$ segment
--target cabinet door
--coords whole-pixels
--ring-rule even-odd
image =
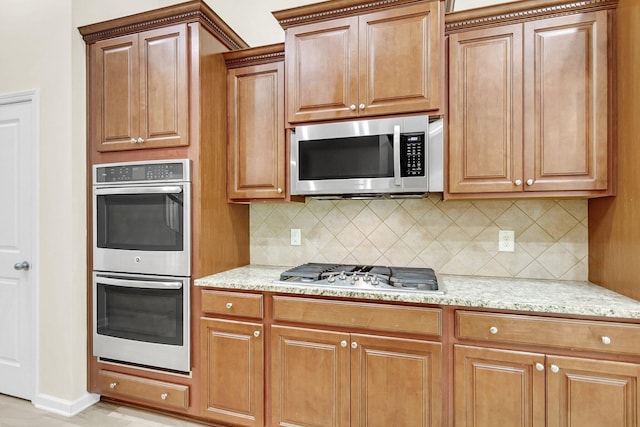
[[[106,151],[131,148],[133,139],[138,137],[140,126],[140,112],[138,36],[134,34],[97,42],[90,46],[89,55],[90,81],[89,94],[89,124],[91,131],[91,144],[96,151]]]
[[[353,117],[357,116],[358,79],[358,22],[357,17],[349,17],[325,22],[315,23],[288,29],[285,36],[287,73],[287,116],[289,122],[296,122]]]
[[[518,24],[453,34],[449,37],[449,77],[450,105],[449,128],[449,193],[513,192],[522,190],[522,26]]]
[[[305,426],[346,427],[350,425],[349,388],[349,334],[289,327],[271,326],[272,358],[271,380],[272,384],[272,426]]]
[[[184,145],[188,144],[188,119],[189,115],[188,100],[189,88],[187,70],[187,29],[186,24],[174,26],[140,33],[140,96],[142,104],[142,118],[139,136],[144,142],[133,145],[139,148],[163,147]]]
[[[202,358],[202,406],[201,415],[215,421],[243,426],[260,427],[264,426],[264,397],[263,326],[259,324],[202,318],[201,322]]]
[[[545,388],[544,355],[539,354],[462,346],[456,345],[454,349],[454,418],[456,427],[483,427],[510,426],[545,427]]]
[[[266,64],[228,70],[227,83],[229,124],[229,160],[228,195],[230,199],[283,199],[285,195],[285,165],[284,104],[284,67],[283,62]]]
[[[608,115],[607,106],[608,75],[607,70],[608,53],[607,42],[607,11],[600,11],[534,21],[524,24],[524,46],[525,68],[524,80],[525,130],[525,175],[526,189],[534,191],[570,190],[607,190]]]
[[[361,16],[359,22],[359,80],[358,109],[359,115],[378,115],[422,111],[439,108],[440,98],[440,5],[440,1],[430,1],[412,6],[390,9]]]
[[[636,427],[639,421],[640,409],[640,365],[627,363],[581,359],[565,357],[549,356],[547,360],[547,395],[548,427],[594,427],[598,426],[617,427]]]
[[[361,427],[415,426],[413,427],[441,426],[442,408],[441,373],[442,369],[442,353],[441,344],[414,340],[388,338],[351,334],[351,427]]]

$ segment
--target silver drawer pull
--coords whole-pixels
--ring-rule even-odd
[[[537,362],[535,365],[536,370],[539,371],[544,371],[544,365],[541,363]]]
[[[346,340],[342,340],[340,343],[341,347],[346,348],[347,346],[348,345]]]
[[[162,393],[160,397],[161,397],[162,400],[166,400],[168,396],[168,393]]]
[[[227,309],[231,309],[233,305],[231,302],[227,302],[229,303],[226,303],[226,307]]]
[[[552,363],[551,367],[551,371],[554,373],[558,373],[560,369],[557,365],[553,365]]]
[[[610,337],[606,336],[602,336],[601,339],[602,344],[606,345],[610,345],[611,343],[612,342]]]
[[[497,334],[498,332],[498,328],[494,326],[492,326],[491,328],[490,326],[489,332],[492,334]]]
[[[260,331],[254,331],[253,334],[255,338],[256,336],[256,338],[260,336]]]
[[[354,349],[356,349],[358,346],[357,341],[356,343],[355,341],[351,343],[351,347]]]
[[[116,385],[117,387],[117,382],[114,382],[109,384],[110,389],[115,389]]]

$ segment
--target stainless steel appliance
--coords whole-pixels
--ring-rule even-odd
[[[354,288],[366,290],[444,293],[438,283],[437,276],[432,268],[394,267],[365,265],[308,263],[287,270],[281,273],[279,282],[289,284],[311,285],[325,287]]]
[[[156,368],[161,368],[183,372],[190,371],[189,282],[189,278],[93,272],[93,353],[102,360],[131,363]]]
[[[290,163],[291,195],[358,197],[379,196],[422,196],[428,192],[443,191],[443,119],[422,115],[402,117],[297,126],[291,135]]]
[[[190,166],[189,159],[118,163],[95,165],[93,171],[93,354],[100,359],[183,372],[190,372],[190,327],[191,209]]]
[[[104,271],[179,276],[190,276],[191,214],[190,164],[188,159],[137,163],[118,163],[97,165],[93,166],[93,270]]]

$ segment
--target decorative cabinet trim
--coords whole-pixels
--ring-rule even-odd
[[[276,44],[227,52],[223,54],[225,64],[227,68],[236,68],[257,65],[264,63],[270,63],[278,61],[284,61],[285,57],[284,48],[284,42]]]
[[[227,48],[234,50],[248,47],[245,41],[239,36],[212,10],[206,4],[199,0],[133,15],[96,24],[78,27],[84,41],[88,44],[101,40],[123,35],[130,34],[184,22],[199,22],[222,42]]]
[[[283,29],[312,22],[334,19],[380,9],[413,3],[424,3],[426,0],[379,0],[375,1],[367,0],[335,0],[337,1],[324,2],[278,11],[272,12],[273,16],[276,18]],[[433,1],[444,1],[442,0],[430,0]]]
[[[554,0],[548,0],[541,4],[540,0],[529,0],[516,3],[511,3],[445,14],[445,33],[452,33],[476,27],[490,26],[527,21],[542,18],[546,18],[582,12],[610,9],[617,7],[618,0],[584,0],[571,2]]]

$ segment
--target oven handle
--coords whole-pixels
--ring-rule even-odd
[[[182,187],[178,186],[155,186],[151,187],[136,187],[116,188],[112,187],[104,188],[94,188],[94,194],[99,196],[104,195],[112,195],[135,194],[179,194],[183,191]]]
[[[174,290],[181,289],[183,285],[182,282],[167,282],[147,281],[141,280],[121,279],[111,278],[103,276],[97,275],[97,281],[102,284],[117,286],[135,288],[144,288],[155,289]]]

